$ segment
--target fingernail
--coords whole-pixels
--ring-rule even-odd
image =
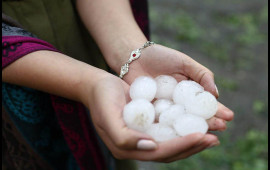
[[[219,92],[217,86],[215,85],[217,95],[219,96]]]
[[[216,146],[220,145],[220,142],[218,140],[217,142],[212,144],[207,147],[208,149]]]
[[[137,145],[137,149],[142,150],[153,150],[157,148],[157,144],[150,140],[141,140],[139,141],[138,141]]]

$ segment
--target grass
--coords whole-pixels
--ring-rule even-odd
[[[159,12],[155,10],[150,10],[150,18],[157,26],[156,30],[162,35],[166,31],[170,36],[174,37],[174,41],[169,44],[184,43],[189,45],[202,54],[213,59],[223,65],[230,64],[236,70],[249,70],[253,68],[254,56],[257,55],[252,48],[265,42],[268,38],[267,36],[268,32],[264,29],[268,23],[268,7],[263,7],[259,12],[255,13],[248,12],[224,13],[214,16],[207,21],[213,23],[206,27],[202,21],[199,22],[199,17],[184,9],[176,11],[173,15],[168,12]],[[166,35],[162,38],[166,39]],[[227,34],[224,36],[224,31]],[[167,45],[168,41],[164,44]]]
[[[256,114],[268,114],[267,109],[268,107],[266,102],[260,99],[256,99],[255,101],[254,99],[253,106],[253,112]]]
[[[263,94],[257,90],[269,91],[265,89],[260,89],[255,85],[251,83],[250,79],[262,79],[261,75],[261,71],[265,64],[255,67],[257,63],[264,63],[267,59],[263,58],[267,52],[264,47],[268,39],[268,9],[267,2],[260,8],[249,10],[249,8],[240,10],[231,10],[214,13],[210,13],[215,9],[209,9],[207,17],[199,17],[194,9],[183,2],[180,6],[181,9],[173,11],[159,10],[150,10],[151,21],[157,25],[153,31],[153,39],[160,43],[173,48],[182,45],[189,51],[194,51],[198,54],[201,54],[202,60],[208,62],[210,57],[212,64],[218,65],[214,68],[223,70],[227,74],[223,75],[221,71],[215,78],[219,90],[228,94],[235,94],[231,92],[238,92],[242,86],[249,86],[253,93],[260,94],[261,98],[257,98],[251,95],[243,87],[242,91],[248,99],[242,101],[241,97],[235,102],[227,101],[235,112],[239,118],[238,121],[250,122],[245,120],[247,114],[253,114],[259,119],[255,121],[262,125],[268,125],[267,117],[268,113],[267,94]],[[239,127],[235,119],[227,131],[218,134],[221,142],[220,146],[204,151],[187,159],[167,164],[160,164],[160,170],[263,170],[268,169],[268,130],[261,130],[266,126],[257,125],[253,127],[247,124],[245,127]],[[246,5],[247,1],[241,0],[227,2],[223,1],[222,4],[228,5],[224,9],[233,3],[236,5]],[[208,0],[195,3],[208,4],[210,7],[205,8],[216,8],[210,5],[217,4],[216,1]],[[235,130],[238,133],[236,138],[231,132]],[[247,78],[241,80],[240,75],[246,75]],[[241,102],[249,103],[245,108]],[[194,5],[195,9],[199,6]]]
[[[223,90],[224,91],[234,91],[238,90],[238,84],[235,80],[231,79],[218,76],[217,75],[215,79],[216,81],[217,87]]]
[[[198,154],[187,159],[168,164],[161,164],[160,170],[200,170],[210,170],[214,169],[225,170],[268,170],[268,134],[263,131],[253,130],[249,130],[243,137],[235,141],[230,141],[229,133],[224,134],[220,137],[221,145],[217,147],[210,149],[204,151]]]

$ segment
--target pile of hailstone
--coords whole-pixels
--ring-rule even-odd
[[[183,136],[194,133],[200,132],[205,134],[208,130],[208,125],[206,120],[214,116],[217,111],[217,100],[212,94],[204,90],[204,88],[199,84],[190,80],[184,80],[178,83],[175,78],[165,75],[160,75],[154,79],[150,77],[144,76],[139,77],[130,85],[130,96],[132,101],[125,105],[123,112],[123,117],[126,124],[129,128],[145,133],[153,137],[158,142],[169,140],[179,136]]]

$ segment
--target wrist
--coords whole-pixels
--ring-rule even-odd
[[[127,62],[130,57],[130,53],[134,50],[140,48],[146,41],[147,43],[147,38],[143,35],[139,36],[133,36],[137,38],[125,37],[124,37],[120,39],[112,45],[112,50],[109,51],[104,54],[106,60],[110,67],[118,74],[120,73],[121,66],[122,66]]]
[[[91,101],[89,100],[92,98],[94,89],[100,81],[107,77],[111,75],[107,72],[101,69],[99,69],[91,66],[86,69],[85,69],[80,77],[81,81],[80,80],[80,84],[78,87],[78,92],[80,101],[86,106],[88,106]]]

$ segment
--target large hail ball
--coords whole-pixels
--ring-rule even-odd
[[[179,116],[174,123],[173,126],[179,136],[185,136],[190,134],[199,132],[204,134],[206,133],[208,129],[208,125],[205,119],[202,118],[191,114],[184,114],[180,116]]]
[[[190,101],[197,93],[205,91],[204,90],[204,88],[199,84],[193,81],[189,80],[184,80],[182,81],[176,85],[176,86],[173,93],[173,100],[176,104],[180,104],[185,105],[185,103],[189,103]]]
[[[145,99],[149,101],[152,101],[154,98],[156,94],[157,89],[157,85],[155,80],[153,78],[145,76],[141,76],[141,77],[136,78],[132,84],[131,83],[130,90],[130,95],[131,99]]]
[[[156,140],[154,141],[161,142],[166,141],[177,137],[175,130],[168,126],[157,123],[158,124],[153,124],[147,129],[146,133],[151,136]]]
[[[169,126],[172,126],[177,117],[178,117],[183,114],[186,114],[184,106],[180,105],[172,105],[170,108],[161,113],[161,114],[159,118],[159,123],[162,124]]]
[[[201,117],[205,119],[208,119],[212,117],[216,114],[218,107],[218,103],[215,97],[210,93],[206,91],[203,92],[199,93],[190,101],[191,102],[185,104],[185,106],[187,113],[193,114]]]
[[[126,124],[129,128],[143,132],[154,122],[155,116],[155,112],[154,107],[148,100],[142,99],[135,99],[137,100],[133,100],[124,107],[123,114],[123,118]]]
[[[159,117],[162,112],[168,109],[169,109],[169,107],[173,105],[173,102],[171,100],[163,99],[159,99],[154,102],[154,106],[156,114],[156,119],[157,121]]]
[[[173,92],[175,87],[177,84],[177,82],[175,78],[171,76],[165,75],[161,75],[155,78],[155,79],[157,83],[157,92],[155,97],[159,99],[171,99],[172,97]]]

